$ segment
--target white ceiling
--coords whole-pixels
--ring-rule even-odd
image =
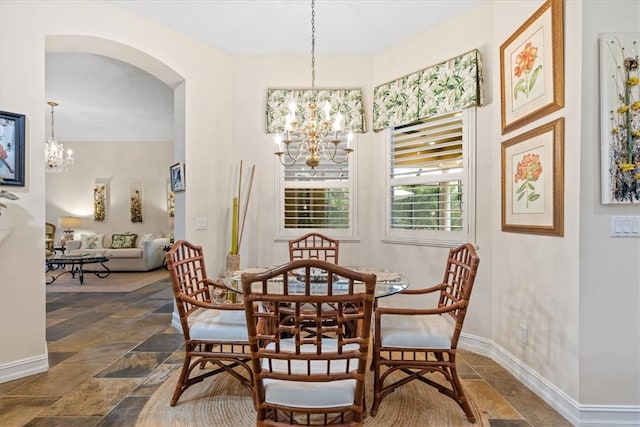
[[[311,0],[108,0],[113,4],[140,16],[233,54],[309,54],[311,45]],[[320,54],[369,54],[378,52],[478,4],[484,0],[317,0],[315,5],[316,43],[316,52]]]
[[[48,53],[46,59],[46,98],[59,103],[55,110],[55,136],[61,141],[148,141],[173,139],[173,91],[153,76],[127,63],[98,55],[78,53]],[[107,0],[116,6],[233,54],[310,54],[311,38],[311,0]],[[378,52],[486,0],[317,0],[315,5],[316,21],[316,54],[369,54]],[[43,105],[47,120],[47,132],[50,132],[50,106]]]

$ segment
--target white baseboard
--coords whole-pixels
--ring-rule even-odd
[[[494,342],[484,338],[462,333],[459,347],[485,356],[490,358],[502,366],[575,426],[584,427],[640,427],[640,406],[620,405],[580,405],[574,400]]]
[[[46,372],[49,368],[48,357],[46,353],[41,355],[5,364],[0,366],[0,384],[37,374],[42,372]]]
[[[173,313],[172,311],[172,316],[171,325],[178,331],[182,332],[182,326],[180,320],[179,313],[174,309]]]

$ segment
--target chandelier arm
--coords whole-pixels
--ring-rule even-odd
[[[304,143],[297,145],[296,150],[295,148],[295,152],[293,155],[290,149],[290,144],[286,144],[286,151],[287,157],[294,161],[294,163],[299,160],[302,156],[303,152],[306,151],[303,146],[302,149],[300,145],[304,145]]]
[[[276,156],[278,156],[279,160],[282,165],[286,167],[290,167],[296,164],[298,160],[299,159],[292,159],[292,161],[291,163],[287,163],[287,162],[283,160],[283,153],[275,153]]]

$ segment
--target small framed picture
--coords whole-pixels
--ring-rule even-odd
[[[6,185],[25,186],[25,115],[21,114],[0,111],[0,178],[2,178],[2,185]]]
[[[564,106],[563,0],[547,0],[510,38],[500,46],[501,113],[502,135],[539,119]]]
[[[185,183],[184,164],[180,162],[175,164],[170,167],[170,175],[171,191],[176,192],[181,191],[185,191],[186,187],[185,188]]]
[[[501,147],[501,156],[502,174],[501,178],[502,206],[502,231],[557,236],[563,236],[564,206],[564,118],[560,118],[504,142]]]

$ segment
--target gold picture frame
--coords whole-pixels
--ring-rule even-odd
[[[503,142],[501,148],[501,167],[502,231],[555,236],[564,236],[564,119],[562,117]]]
[[[547,0],[500,48],[501,110],[502,135],[541,118],[550,113],[564,107],[563,0]]]

